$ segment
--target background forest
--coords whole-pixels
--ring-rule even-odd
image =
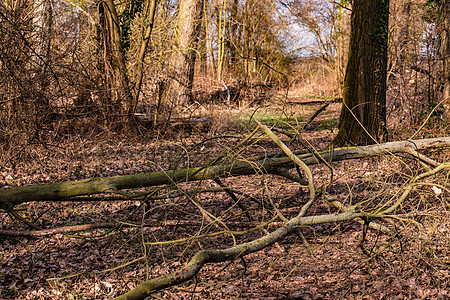
[[[120,0],[3,0],[0,9],[0,299],[185,299],[243,298],[248,299],[381,299],[385,298],[444,299],[450,297],[450,153],[450,0],[337,1],[325,0]]]
[[[227,1],[217,2],[188,1],[172,2],[125,1],[120,3],[91,1],[38,1],[34,3],[7,0],[1,7],[1,28],[3,39],[1,46],[2,113],[1,118],[2,140],[38,138],[57,123],[74,123],[62,127],[104,126],[118,130],[134,123],[138,119],[148,127],[163,123],[171,118],[195,114],[199,116],[202,107],[207,103],[223,101],[227,106],[252,104],[265,99],[268,93],[295,93],[299,88],[302,95],[337,97],[341,96],[347,58],[351,8],[350,3],[313,0],[283,2],[264,1],[252,2]],[[419,117],[439,103],[445,83],[443,69],[446,37],[444,9],[438,1],[393,1],[390,5],[389,23],[388,108],[392,121],[404,119],[418,123]],[[445,110],[443,105],[437,112]]]

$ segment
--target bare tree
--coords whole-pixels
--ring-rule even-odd
[[[170,63],[170,81],[167,87],[165,99],[169,100],[173,110],[177,106],[189,103],[192,99],[192,89],[194,74],[194,69],[196,57],[196,52],[201,25],[201,21],[203,13],[203,0],[180,0],[178,9],[179,13],[175,30],[174,42],[175,48]]]
[[[334,65],[337,49],[337,39],[339,27],[339,13],[343,14],[342,8],[345,6],[340,4],[340,9],[334,4],[327,0],[309,0],[305,1],[295,0],[290,3],[289,8],[297,23],[300,27],[304,28],[314,36],[314,46],[310,50],[316,55],[331,65]]]
[[[340,91],[343,87],[343,83],[345,75],[345,68],[347,64],[349,40],[351,27],[351,3],[348,1],[341,0],[339,6],[338,22],[336,36],[337,42],[336,40],[337,48],[336,53],[337,59],[336,66],[337,76],[337,80]]]
[[[441,6],[442,4],[442,25],[443,27],[441,31],[442,54],[443,62],[443,71],[444,83],[443,96],[445,100],[445,112],[444,112],[446,119],[450,121],[450,31],[450,0],[443,0]]]
[[[125,58],[123,46],[121,40],[121,31],[119,17],[113,0],[105,0],[100,3],[99,7],[99,11],[104,51],[106,57],[105,62],[105,69],[106,81],[108,86],[109,96],[113,110],[116,114],[128,111],[133,102],[133,99],[130,87]],[[108,112],[109,116],[113,112]]]
[[[35,79],[38,87],[37,91],[38,93],[35,104],[43,110],[49,110],[49,100],[46,96],[46,91],[49,84],[49,78],[50,74],[49,70],[50,54],[52,23],[53,14],[52,7],[53,5],[52,0],[36,0],[34,3],[34,15],[33,19],[34,35],[34,54],[32,61],[35,66]]]
[[[130,114],[133,113],[138,102],[141,90],[144,72],[144,62],[145,56],[149,43],[154,24],[157,0],[149,0],[147,4],[145,13],[147,22],[146,27],[143,36],[143,40],[140,47],[139,52],[136,71],[136,78],[134,100],[133,104],[130,108],[128,113]]]

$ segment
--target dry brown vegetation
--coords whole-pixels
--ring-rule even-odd
[[[449,149],[450,123],[445,117],[445,69],[439,41],[441,14],[436,1],[401,0],[391,3],[388,52],[387,105],[389,141],[404,141],[409,146],[386,154],[387,145],[337,149],[332,145],[338,129],[351,11],[327,0],[287,1],[280,10],[276,1],[213,1],[203,6],[202,1],[85,1],[44,1],[40,8],[18,0],[0,2],[0,146],[0,299],[112,299],[145,285],[152,287],[135,298],[170,299],[450,299],[450,153]],[[120,187],[110,185],[65,196],[42,192],[48,186],[60,188],[80,179],[82,183],[108,182],[111,176],[159,173],[165,183]],[[177,14],[177,8],[192,3],[204,8],[189,15]],[[299,25],[316,39],[303,44],[296,35]],[[328,159],[339,151],[360,153],[357,159]],[[171,173],[196,166],[201,168],[175,181]],[[420,151],[414,151],[420,139],[439,138]],[[225,166],[219,175],[199,178],[216,166]],[[297,46],[304,50],[300,56],[290,52]],[[270,168],[270,163],[278,159],[285,162]],[[381,156],[368,152],[384,148]],[[21,195],[13,202],[7,195]],[[177,34],[184,29],[191,33]]]
[[[250,214],[252,221],[215,182],[185,183],[152,193],[147,200],[96,201],[87,197],[84,201],[53,203],[28,203],[16,208],[20,215],[42,228],[54,228],[72,225],[123,222],[122,227],[60,233],[39,238],[2,236],[1,241],[1,299],[102,299],[115,297],[134,287],[144,280],[169,273],[181,267],[200,249],[221,249],[258,238],[279,227],[281,219],[273,219],[277,211],[289,220],[308,199],[308,193],[296,183],[274,175],[255,175],[221,180],[235,192]],[[416,188],[395,212],[396,216],[381,221],[397,234],[391,235],[369,229],[361,249],[362,225],[355,222],[327,223],[300,228],[309,246],[294,234],[270,247],[234,261],[205,266],[194,279],[184,284],[154,294],[155,298],[178,299],[189,297],[200,299],[233,298],[262,299],[410,298],[425,299],[444,299],[449,297],[450,261],[449,175],[448,170],[431,178]],[[290,97],[287,102],[275,102],[255,108],[229,109],[215,105],[210,122],[202,127],[181,125],[162,137],[150,132],[138,137],[92,132],[55,136],[46,143],[29,144],[26,148],[11,147],[2,154],[0,183],[6,187],[163,170],[202,165],[212,161],[232,145],[239,143],[251,127],[249,117],[288,130],[297,122],[301,123],[323,103],[322,99],[303,97]],[[365,211],[373,211],[397,193],[401,193],[409,179],[427,170],[417,162],[407,158],[386,156],[332,164],[333,176],[325,165],[311,166],[316,187],[326,186],[329,194],[347,206],[359,204],[358,208]],[[334,136],[340,103],[332,103],[300,136],[315,149],[326,149]],[[224,161],[279,151],[277,146],[263,135],[259,135],[229,155]],[[321,196],[308,211],[308,215],[319,215],[339,212]],[[21,231],[30,229],[2,213],[2,229]],[[436,161],[449,161],[448,151],[428,153]],[[400,137],[413,133],[410,128],[393,129]],[[303,147],[294,141],[289,147],[295,149]],[[419,134],[428,136],[432,125]],[[433,131],[433,137],[446,133]],[[441,125],[439,130],[449,130]],[[225,230],[223,234],[213,234]],[[283,140],[290,141],[280,134]]]

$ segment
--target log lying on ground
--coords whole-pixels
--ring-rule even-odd
[[[31,185],[0,190],[0,209],[11,211],[18,204],[35,201],[66,201],[73,197],[106,193],[116,193],[121,190],[165,185],[183,182],[194,181],[224,177],[248,175],[269,173],[270,174],[277,174],[279,169],[293,168],[294,164],[290,158],[285,157],[240,161],[229,164],[216,165],[212,166],[164,171],[155,172],[151,173],[100,178],[93,178],[76,181],[57,183]],[[390,154],[405,153],[414,155],[417,151],[426,150],[436,150],[450,146],[450,137],[405,141],[391,142],[383,144],[358,147],[336,149],[318,152],[324,160],[320,160],[312,154],[297,155],[307,165],[319,164],[323,161],[332,162],[353,159]]]

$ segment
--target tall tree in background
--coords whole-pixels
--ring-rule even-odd
[[[338,30],[340,25],[339,18],[341,13],[346,5],[350,5],[345,3],[337,5],[331,3],[327,0],[294,0],[289,3],[289,9],[297,24],[311,34],[314,38],[314,43],[309,50],[315,55],[320,58],[326,63],[334,67],[336,58]]]
[[[417,53],[416,48],[421,42],[416,35],[422,36],[424,31],[420,29],[420,24],[424,24],[423,20],[418,18],[419,8],[422,4],[414,3],[410,0],[399,0],[392,3],[390,7],[390,30],[388,54],[390,59],[389,66],[391,70],[403,73],[407,70],[411,70],[417,62]],[[420,35],[416,33],[420,31]]]
[[[336,60],[337,82],[340,90],[344,89],[343,88],[343,83],[345,76],[345,69],[347,64],[349,44],[349,40],[351,27],[351,5],[350,1],[346,0],[341,0],[339,4],[338,11],[338,22],[336,33],[336,43],[337,51],[336,49],[337,62]]]
[[[441,25],[442,23],[441,35],[443,66],[444,87],[443,94],[444,99],[446,99],[444,104],[445,112],[444,110],[445,118],[450,122],[450,31],[450,0],[443,0],[441,4],[442,16]]]
[[[348,48],[350,33],[351,11],[351,1],[347,0],[334,1],[324,0],[292,0],[289,3],[289,8],[295,22],[313,38],[314,42],[309,42],[310,46],[304,48],[309,52],[321,59],[322,65],[335,74],[339,91],[342,90],[348,54]]]
[[[179,5],[179,12],[175,30],[174,42],[175,48],[170,63],[170,80],[165,93],[167,99],[173,108],[177,106],[189,103],[192,99],[192,89],[196,56],[196,52],[201,25],[201,21],[203,14],[203,0],[180,0]]]
[[[343,102],[339,124],[339,132],[335,139],[335,144],[370,144],[387,139],[386,122],[386,80],[389,0],[376,0],[372,1],[360,0],[354,0],[352,4],[352,14],[348,61],[344,83]]]
[[[108,104],[107,107],[112,107],[114,114],[128,112],[133,102],[132,92],[130,86],[125,57],[125,51],[123,41],[123,35],[121,30],[119,17],[113,0],[103,0],[99,6],[99,13],[102,32],[102,38],[105,56],[105,73],[108,93],[109,91],[108,100],[112,102]],[[113,116],[112,112],[107,112],[107,116]]]
[[[34,53],[32,60],[35,66],[35,78],[37,89],[37,93],[35,101],[35,105],[38,106],[37,112],[42,113],[49,109],[49,100],[46,95],[46,91],[49,84],[49,80],[50,72],[49,68],[52,24],[52,0],[36,0],[34,3],[34,15],[33,19],[34,35]]]
[[[155,17],[156,10],[157,0],[149,0],[146,6],[145,15],[146,25],[141,44],[139,50],[139,52],[135,76],[136,76],[135,88],[134,99],[133,105],[129,108],[129,114],[134,113],[136,107],[139,100],[144,74],[144,61],[147,50],[154,25]]]

